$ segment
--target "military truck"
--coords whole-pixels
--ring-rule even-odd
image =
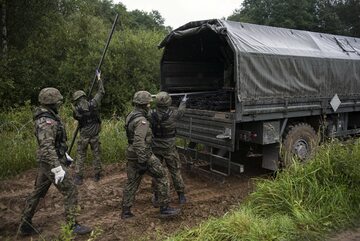
[[[273,170],[290,165],[294,156],[304,162],[312,156],[321,139],[329,137],[343,137],[360,133],[360,38],[273,27],[214,19],[209,20],[190,22],[170,32],[160,44],[158,48],[163,48],[163,55],[161,61],[161,89],[172,94],[176,106],[178,102],[177,96],[188,95],[189,99],[185,115],[177,125],[177,137],[184,139],[185,144],[179,147],[183,157],[190,163],[205,159],[209,169],[227,176],[234,171],[241,172],[247,161],[256,156],[261,158],[262,168]]]

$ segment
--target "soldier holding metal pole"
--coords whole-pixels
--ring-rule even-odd
[[[94,173],[95,171],[94,179],[97,183],[100,179],[102,170],[101,163],[101,154],[100,139],[99,134],[101,129],[101,125],[100,112],[101,101],[105,93],[104,87],[100,75],[100,71],[97,70],[98,90],[94,98],[89,101],[84,91],[80,90],[76,91],[73,95],[73,116],[79,122],[80,137],[78,141],[77,152],[76,164],[75,173],[76,171],[75,180],[75,184],[82,185],[83,181],[83,176],[84,162],[86,158],[87,149],[90,144],[93,154],[94,161],[93,159]]]
[[[176,148],[176,121],[181,118],[184,114],[186,106],[187,96],[185,95],[182,99],[178,108],[171,108],[172,100],[171,96],[166,92],[159,92],[156,96],[156,108],[150,111],[151,120],[150,118],[153,135],[152,144],[152,152],[162,161],[163,165],[167,167],[169,171],[173,184],[178,195],[179,204],[186,204],[186,199],[184,191],[186,189],[180,172],[181,166],[179,155]],[[154,207],[158,207],[158,190],[156,190],[155,179],[153,179],[154,196],[152,200]]]
[[[97,67],[95,75],[88,93],[90,97],[96,81],[98,79],[99,89],[97,94],[93,100],[86,101],[83,97],[87,97],[84,91],[78,91],[74,93],[73,100],[78,108],[75,107],[74,112],[74,117],[80,122],[75,131],[68,151],[70,155],[75,142],[76,137],[79,129],[82,129],[83,136],[88,139],[83,138],[77,143],[81,146],[78,149],[78,156],[75,180],[75,184],[81,185],[83,181],[83,166],[84,154],[89,142],[93,150],[94,156],[95,175],[94,177],[95,181],[99,181],[101,176],[100,147],[100,143],[98,139],[98,134],[100,130],[100,125],[99,108],[102,97],[105,93],[102,82],[100,79],[100,72],[99,72],[111,40],[113,35],[119,14],[116,14],[114,21],[101,57]]]

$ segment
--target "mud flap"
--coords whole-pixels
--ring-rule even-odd
[[[263,168],[274,171],[278,170],[279,149],[279,143],[274,143],[276,144],[271,144],[265,145],[261,148],[263,148],[262,163],[262,168]]]

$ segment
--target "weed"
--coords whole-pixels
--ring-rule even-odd
[[[360,215],[360,162],[360,141],[344,144],[338,141],[334,140],[331,142],[323,145],[311,161],[304,165],[295,161],[287,170],[278,172],[275,180],[258,179],[256,183],[256,191],[251,194],[243,205],[239,209],[227,214],[223,217],[218,219],[211,219],[192,229],[183,231],[167,240],[270,240],[321,240],[330,232],[350,225],[358,220]]]
[[[28,105],[0,114],[0,151],[0,179],[20,173],[37,165],[36,158],[36,151],[37,145],[34,133],[34,126],[32,118],[32,106]],[[102,130],[100,134],[100,139],[102,143],[102,162],[105,164],[123,161],[125,158],[125,149],[127,145],[123,118],[113,118],[102,121]],[[69,104],[62,106],[59,112],[67,130],[68,144],[71,140],[77,124],[72,117],[72,111]],[[73,149],[72,156],[76,158],[76,141]],[[85,163],[91,163],[91,152],[89,152],[89,157]]]

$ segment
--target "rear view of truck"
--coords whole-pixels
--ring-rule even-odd
[[[189,99],[185,116],[177,124],[177,135],[184,140],[184,144],[180,149],[185,160],[192,163],[205,159],[208,169],[228,176],[232,172],[242,172],[248,156],[262,156],[262,167],[273,170],[287,165],[294,155],[304,162],[313,154],[321,138],[325,136],[344,136],[360,133],[360,54],[360,39],[317,33],[247,24],[222,20],[209,20],[207,21],[191,22],[171,32],[160,45],[164,50],[161,62],[161,89],[173,95],[173,105],[177,105],[181,95],[188,94]],[[323,129],[322,136],[318,134]]]

